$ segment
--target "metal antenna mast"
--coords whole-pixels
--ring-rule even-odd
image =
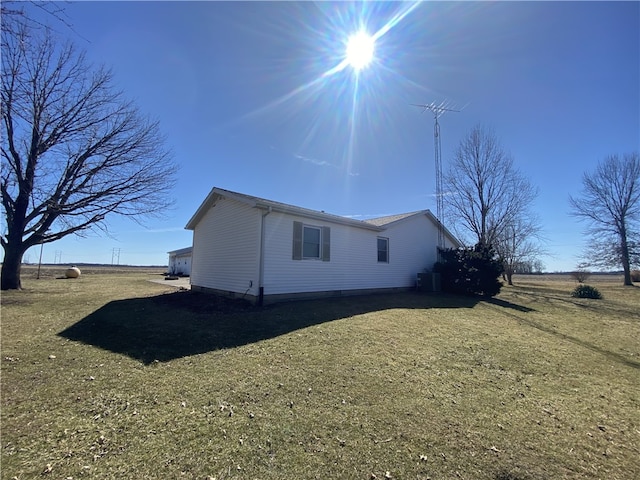
[[[438,226],[438,245],[439,251],[445,247],[444,218],[443,182],[442,175],[441,147],[439,117],[446,111],[456,112],[460,111],[449,108],[443,103],[437,105],[433,102],[429,104],[411,104],[423,109],[423,113],[428,110],[433,113],[435,122],[434,127],[435,168],[436,172],[436,212],[439,223]]]

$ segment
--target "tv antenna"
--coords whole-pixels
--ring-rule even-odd
[[[441,154],[440,128],[438,118],[446,112],[458,112],[461,110],[456,110],[448,107],[445,103],[436,104],[433,102],[429,104],[412,104],[410,105],[422,108],[422,113],[428,110],[432,112],[434,116],[434,137],[435,159],[436,181],[436,214],[438,221],[438,249],[439,251],[445,248],[444,210],[442,166]]]

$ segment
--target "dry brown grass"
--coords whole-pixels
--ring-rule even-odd
[[[26,291],[2,293],[2,478],[140,478],[237,479],[348,478],[537,480],[542,479],[629,479],[640,470],[640,317],[640,289],[595,276],[588,280],[604,294],[603,301],[570,298],[575,282],[557,277],[519,277],[493,301],[412,293],[280,304],[263,309],[184,292],[148,281],[148,273],[128,272],[88,275],[76,280],[24,280]]]

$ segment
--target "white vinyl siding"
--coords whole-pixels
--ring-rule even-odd
[[[207,210],[200,212],[193,224],[193,250],[191,268],[191,286],[255,296],[259,295],[259,287],[264,286],[264,296],[273,295],[318,292],[344,292],[355,290],[414,287],[417,273],[432,267],[436,260],[437,228],[432,218],[425,214],[410,215],[378,229],[336,222],[318,215],[307,217],[303,214],[280,211],[263,206],[259,208],[249,201],[219,196]],[[303,232],[305,225],[320,231],[320,253],[314,250],[312,259],[303,260]],[[260,282],[260,249],[262,223],[264,231],[262,282]],[[378,249],[380,239],[386,240],[386,261],[382,261],[384,249]],[[318,248],[317,236],[314,240],[314,249]]]
[[[168,270],[170,274],[185,275],[190,275],[191,269],[191,254],[186,255],[171,255],[169,261]]]
[[[235,200],[221,199],[201,218],[194,230],[191,281],[192,285],[239,293],[256,294],[258,290],[260,229],[261,211]]]
[[[283,213],[274,212],[265,217],[265,250],[264,295],[277,294],[376,288],[414,287],[417,273],[432,267],[436,260],[437,228],[425,215],[418,215],[396,223],[383,232],[393,247],[393,258],[389,263],[377,262],[377,240],[381,232],[337,224],[315,225],[331,231],[331,258],[330,262],[298,261],[292,257],[292,240],[294,236],[294,226],[297,222],[304,223],[304,219]]]

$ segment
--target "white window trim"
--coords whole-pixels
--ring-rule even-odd
[[[299,221],[293,221],[292,260],[318,260],[329,263],[331,255],[331,230],[329,226],[309,225]],[[304,245],[304,227],[309,228],[320,229],[320,242],[319,257],[307,257],[303,255]]]
[[[302,260],[322,260],[322,229],[321,227],[303,224],[302,237]],[[318,231],[318,256],[305,256],[304,253],[305,237],[305,233],[306,229],[312,229]]]
[[[390,245],[389,239],[388,237],[376,237],[376,251],[377,263],[384,263],[388,264],[389,262],[390,255],[389,248],[390,250],[389,243]],[[383,239],[386,243],[386,260],[382,261],[381,259],[380,261],[380,254],[381,250],[378,247],[378,241]]]

